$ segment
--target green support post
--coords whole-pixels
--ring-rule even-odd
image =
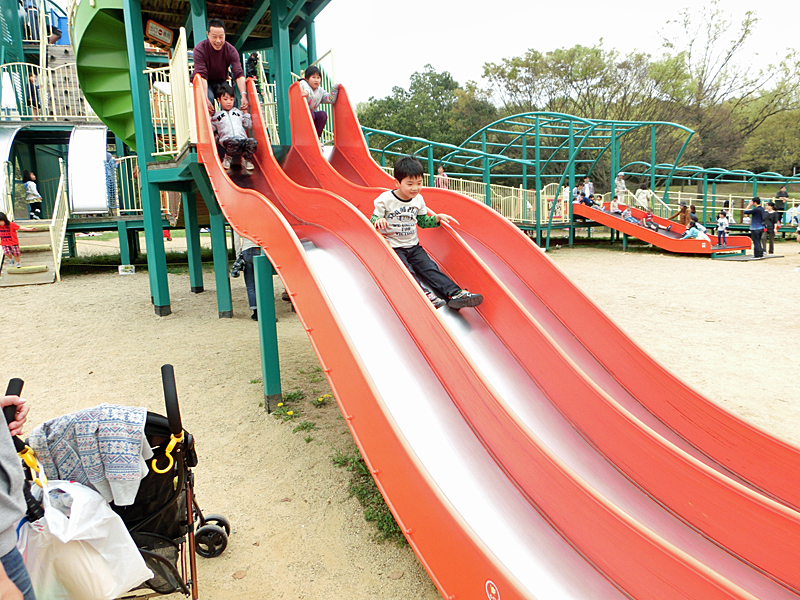
[[[284,18],[287,14],[287,0],[272,0],[270,7],[273,45],[272,59],[269,70],[274,73],[276,88],[276,98],[278,113],[278,127],[282,145],[291,145],[291,126],[288,103],[288,90],[292,82],[291,77],[291,49],[288,30],[288,23],[284,24]]]
[[[189,268],[190,282],[190,290],[194,293],[200,293],[204,291],[202,267],[201,247],[197,214],[196,197],[193,193],[186,192],[182,192],[182,204],[184,212],[184,221],[187,245],[187,256]]]
[[[263,253],[253,259],[255,277],[259,338],[261,353],[262,376],[264,399],[264,404],[267,412],[272,412],[282,399],[277,333],[275,322],[275,306],[272,268]]]
[[[220,318],[233,318],[231,291],[228,269],[227,243],[225,232],[225,219],[215,199],[216,212],[209,206],[212,249],[215,279],[217,290],[218,313]]]
[[[622,237],[623,251],[627,251],[628,245],[628,235],[624,233],[623,232]]]
[[[427,149],[427,158],[429,174],[431,187],[435,187],[435,182],[436,172],[434,164],[433,151],[433,146],[429,145]]]
[[[617,164],[616,139],[616,124],[612,122],[611,127],[610,154],[610,177],[609,175],[611,197],[615,196],[615,186],[618,168]]]
[[[307,48],[308,64],[310,65],[317,61],[317,51],[316,42],[315,23],[313,19],[306,24],[306,38]]]
[[[146,65],[140,0],[126,0],[123,4],[126,40],[128,53],[134,123],[137,146],[137,162],[140,173],[140,184],[147,254],[148,271],[155,314],[162,317],[171,314],[162,225],[159,188],[154,184],[150,183],[147,162],[155,149],[155,141],[150,112],[148,83],[144,71]]]
[[[210,219],[212,250],[217,296],[218,314],[220,318],[232,318],[233,314],[230,282],[228,272],[228,261],[225,228],[225,220],[215,196],[213,189],[204,168],[198,163],[193,163],[189,168],[195,178],[195,183],[208,209]]]
[[[192,35],[194,41],[194,45],[196,45],[204,39],[206,35],[206,27],[207,17],[206,2],[203,0],[190,0]]]
[[[757,177],[753,177],[752,194],[753,198],[758,196],[757,188],[758,190],[758,182]]]
[[[487,206],[491,206],[490,169],[487,155],[482,158],[483,170],[483,182],[485,185],[485,203]],[[484,131],[481,138],[482,150],[486,154],[486,132]]]
[[[707,173],[704,173],[703,178],[703,198],[702,219],[701,223],[705,224],[707,222],[708,186],[708,177]]]
[[[569,221],[568,230],[568,246],[572,249],[574,242],[574,219],[572,207],[572,197],[571,195],[576,185],[575,178],[575,155],[574,132],[574,122],[570,120],[569,127],[569,143],[568,145],[570,161],[569,166],[569,186],[570,196],[568,199]]]
[[[535,210],[536,226],[536,241],[537,245],[541,246],[541,187],[540,148],[540,120],[538,116],[535,119],[535,129],[534,133],[535,139],[535,162],[534,166],[535,170],[536,204]],[[561,190],[557,190],[556,195],[557,199]]]
[[[292,73],[293,72],[299,75],[302,74],[301,56],[299,43],[297,44],[290,44],[291,62]]]
[[[656,180],[655,170],[656,164],[656,129],[654,124],[651,128],[651,153],[650,164],[651,168],[650,181],[650,190],[655,190]],[[651,201],[652,203],[652,196]]]
[[[118,221],[117,224],[119,245],[120,247],[120,263],[123,265],[128,265],[132,264],[131,259],[127,223],[126,221]]]

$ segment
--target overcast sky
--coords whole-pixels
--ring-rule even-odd
[[[335,77],[347,86],[351,99],[357,102],[389,95],[393,86],[408,87],[410,75],[430,62],[437,71],[449,71],[461,85],[470,80],[480,81],[483,64],[521,55],[530,48],[543,52],[577,44],[591,46],[603,39],[603,46],[626,53],[635,49],[657,55],[661,44],[660,31],[667,20],[679,19],[679,9],[689,4],[686,0],[654,2],[615,0],[536,2],[532,0],[393,0],[332,0],[317,18],[317,47],[320,55],[333,48]],[[761,1],[725,0],[722,5],[734,23],[740,24],[747,9],[754,10],[760,20],[745,50],[744,57],[761,66],[774,62],[777,55],[784,56],[787,48],[800,48],[799,9],[793,2],[770,0]]]

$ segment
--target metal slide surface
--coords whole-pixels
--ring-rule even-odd
[[[348,423],[376,480],[416,553],[445,597],[560,598],[798,598],[789,589],[750,565],[755,564],[791,587],[796,583],[784,553],[796,542],[797,515],[712,472],[678,450],[666,451],[657,438],[645,432],[634,443],[649,450],[651,460],[702,490],[694,501],[714,519],[720,511],[736,520],[742,532],[731,539],[710,525],[710,535],[750,562],[725,551],[666,510],[603,459],[547,399],[560,394],[583,400],[599,393],[542,334],[476,256],[459,245],[459,236],[445,227],[437,231],[441,244],[433,254],[447,255],[446,266],[460,281],[469,277],[481,289],[493,292],[478,311],[436,312],[374,228],[352,205],[332,193],[298,186],[275,162],[259,114],[254,110],[254,134],[260,142],[252,176],[235,176],[235,184],[224,172],[210,142],[208,117],[198,118],[198,149],[222,208],[234,228],[262,245],[293,298]],[[534,362],[518,354],[522,342],[529,345]],[[749,552],[742,542],[745,534],[757,548]],[[702,496],[714,497],[719,507],[710,506]]]
[[[765,432],[718,406],[690,388],[652,359],[628,337],[601,311],[515,226],[487,207],[457,193],[436,189],[425,189],[424,197],[433,210],[457,215],[461,225],[458,230],[461,237],[573,361],[599,388],[611,395],[626,410],[659,434],[707,465],[794,509],[800,508],[800,449]],[[394,180],[372,160],[346,92],[340,93],[340,99],[334,106],[336,145],[329,163],[352,184],[394,187]],[[372,207],[362,206],[364,212]]]
[[[108,213],[108,197],[105,183],[106,179],[105,165],[107,141],[107,128],[103,126],[86,126],[80,125],[73,128],[70,138],[68,161],[68,169],[70,210],[71,214],[101,214]]]
[[[661,229],[657,232],[649,228],[624,220],[621,216],[612,214],[606,210],[586,206],[582,204],[573,204],[573,214],[601,224],[637,238],[669,252],[688,254],[711,254],[717,252],[736,252],[750,249],[751,245],[750,237],[744,236],[728,236],[726,246],[716,246],[717,239],[715,235],[708,234],[712,241],[694,239],[679,239],[687,228],[677,223],[655,216],[653,220],[663,228],[671,227],[669,231]],[[644,211],[635,207],[630,207],[634,218],[641,220],[645,215]]]
[[[603,497],[694,558],[759,597],[795,597],[790,593],[697,534],[697,528],[721,545],[793,587],[792,569],[774,548],[773,543],[786,543],[785,550],[797,547],[797,514],[773,503],[700,464],[674,447],[683,441],[673,435],[675,446],[651,433],[645,425],[619,407],[592,382],[587,385],[584,374],[524,308],[525,296],[519,301],[469,248],[459,247],[457,234],[448,237],[434,230],[420,233],[429,252],[462,283],[471,279],[477,286],[472,288],[488,294],[487,302],[476,311],[481,318],[454,318],[450,310],[441,313],[453,332],[507,403],[506,408],[524,423],[532,437],[545,443],[571,470]],[[294,88],[290,92],[294,144],[282,166],[298,183],[335,190],[366,214],[371,212],[371,201],[383,190],[359,186],[337,174],[323,158],[302,99]],[[597,556],[597,548],[584,546],[598,541],[574,537],[573,523],[558,527],[590,560]],[[624,575],[610,567],[603,572],[635,597],[659,598],[652,589],[642,597],[623,582]],[[550,504],[546,497],[537,504],[558,526],[560,515],[549,512],[545,505],[558,513],[566,507]],[[502,280],[509,280],[501,265],[492,265]],[[703,505],[702,516],[683,509]],[[504,462],[505,471],[513,474],[518,466]],[[593,399],[601,405],[590,409],[584,402]],[[737,525],[744,535],[727,535]],[[480,271],[487,272],[482,280],[474,276]],[[631,545],[622,555],[637,552]],[[449,212],[461,218],[456,206]],[[704,597],[695,589],[690,597]],[[730,522],[729,511],[739,516]],[[634,479],[648,494],[630,482]],[[764,525],[773,532],[765,536]]]

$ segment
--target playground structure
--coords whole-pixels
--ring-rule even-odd
[[[170,66],[152,79],[145,64],[142,27],[149,3],[132,0],[83,0],[72,15],[79,78],[88,78],[86,96],[105,123],[135,146],[154,309],[157,315],[170,314],[163,253],[161,191],[179,192],[186,229],[192,291],[202,291],[197,214],[199,202],[209,209],[219,316],[231,316],[225,223],[260,244],[266,255],[255,258],[265,392],[268,406],[280,397],[271,273],[278,273],[291,296],[345,418],[369,468],[415,552],[444,598],[777,598],[799,598],[800,582],[793,560],[800,546],[800,455],[796,449],[741,421],[694,392],[650,359],[573,286],[520,229],[486,205],[449,190],[427,189],[424,197],[433,210],[455,215],[462,225],[420,232],[422,242],[445,271],[466,287],[481,291],[487,299],[477,310],[436,312],[368,221],[373,199],[394,181],[372,160],[344,85],[333,111],[334,150],[324,159],[304,100],[291,84],[290,47],[300,31],[313,38],[313,17],[327,2],[263,2],[240,8],[243,19],[232,38],[242,51],[272,42],[273,99],[248,80],[258,147],[253,174],[225,173],[216,152],[206,111],[191,108],[205,102],[188,80],[186,28],[179,32]],[[202,32],[213,8],[193,1],[184,13],[194,32]],[[114,44],[127,52],[127,83],[119,57],[105,65],[98,58],[101,49]],[[548,220],[572,210],[571,202],[548,205]],[[166,101],[154,115],[153,86]],[[277,106],[277,112],[259,111],[259,104]],[[268,137],[274,128],[280,136],[280,146]]]
[[[457,147],[387,131],[363,127],[373,156],[384,167],[394,158],[407,153],[415,154],[426,164],[429,178],[433,177],[438,166],[443,166],[449,177],[449,188],[465,194],[492,207],[524,230],[530,231],[537,244],[548,248],[552,229],[567,229],[571,246],[575,229],[594,225],[575,221],[570,204],[571,192],[584,176],[592,178],[601,171],[611,187],[618,173],[647,185],[651,192],[648,206],[657,216],[666,218],[676,213],[681,201],[697,205],[699,221],[712,227],[725,202],[736,223],[742,224],[742,211],[751,198],[758,195],[759,185],[800,183],[800,177],[768,172],[758,174],[745,170],[680,166],[680,160],[695,132],[676,123],[644,121],[640,122],[586,119],[560,113],[534,112],[506,117],[484,127]],[[649,146],[650,162],[635,160],[624,162],[626,139],[637,138]],[[718,193],[716,185],[726,183],[749,187],[751,194]],[[627,190],[619,200],[637,207],[632,191]],[[611,191],[598,194],[600,202],[609,202],[615,193]],[[785,231],[795,231],[791,224],[792,215],[786,214]],[[685,192],[683,186],[693,187],[695,191]]]

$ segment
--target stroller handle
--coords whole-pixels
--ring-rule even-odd
[[[19,378],[12,378],[8,384],[5,395],[14,395],[19,396],[22,391],[25,382]],[[14,405],[10,405],[3,408],[3,413],[7,423],[13,422],[16,414],[16,408]]]
[[[8,384],[5,395],[14,395],[19,396],[21,393],[25,382],[19,378],[12,378]],[[16,408],[14,405],[10,405],[3,408],[3,412],[6,422],[9,424],[15,420],[16,412]],[[25,444],[17,435],[12,437],[16,451],[19,452],[25,450]]]
[[[179,436],[183,431],[180,411],[178,401],[176,385],[173,365],[169,364],[164,364],[161,368],[162,380],[167,416],[171,432],[174,436]]]

